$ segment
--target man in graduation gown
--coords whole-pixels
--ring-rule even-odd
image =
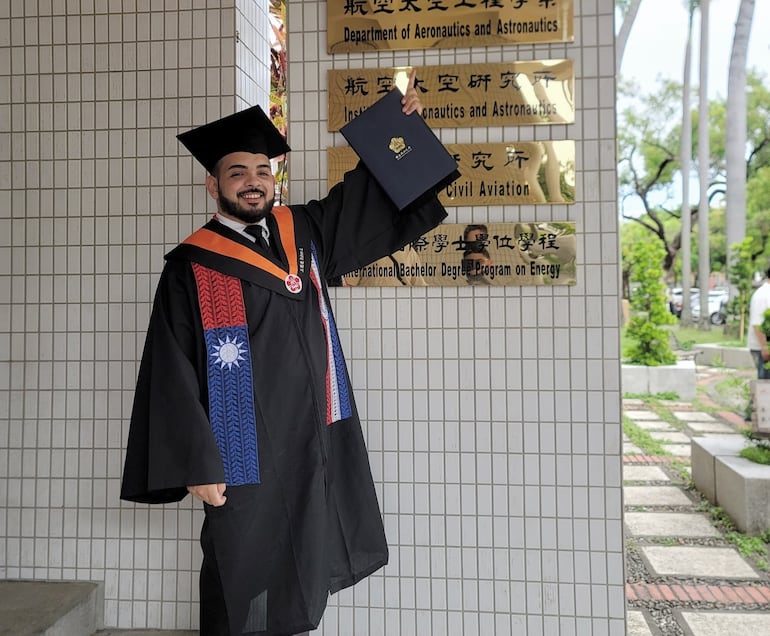
[[[364,442],[325,283],[402,247],[442,221],[447,214],[432,193],[400,213],[361,163],[323,198],[303,205],[273,207],[274,180],[268,160],[290,149],[258,106],[184,133],[178,138],[208,170],[206,188],[217,203],[217,215],[168,254],[154,302],[138,378],[120,498],[141,503],[175,503],[190,493],[204,502],[205,519],[200,540],[204,555],[200,579],[201,633],[213,636],[244,634],[293,634],[317,627],[330,594],[357,582],[387,564],[388,551]],[[406,114],[421,109],[412,79],[402,105]]]

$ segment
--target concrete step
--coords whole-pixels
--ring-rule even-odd
[[[91,635],[103,626],[103,584],[91,582],[2,580],[0,584],[0,636],[78,636]]]

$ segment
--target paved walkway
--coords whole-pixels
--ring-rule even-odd
[[[757,636],[770,633],[770,575],[753,560],[742,556],[737,549],[711,521],[709,507],[695,490],[689,489],[690,437],[712,434],[739,434],[744,420],[733,412],[723,411],[700,392],[699,400],[708,410],[717,409],[715,415],[695,409],[690,403],[661,402],[661,407],[648,407],[642,400],[624,400],[624,415],[671,454],[647,454],[624,436],[624,488],[627,580],[626,591],[629,613],[627,632],[628,636],[675,635],[698,636]],[[699,384],[705,387],[725,372],[699,367]]]

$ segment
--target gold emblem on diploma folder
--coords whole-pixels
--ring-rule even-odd
[[[392,90],[339,130],[397,207],[403,209],[428,191],[435,191],[448,185],[459,176],[456,159],[452,156],[418,113],[404,114],[401,107],[402,91]]]
[[[400,153],[406,148],[406,144],[403,137],[393,137],[390,142],[389,148],[393,153],[398,155]]]

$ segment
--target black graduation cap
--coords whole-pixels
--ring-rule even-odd
[[[177,135],[178,139],[205,168],[209,173],[213,173],[216,164],[224,156],[230,153],[243,151],[258,154],[265,154],[269,159],[289,152],[290,148],[283,136],[260,107],[257,105]]]

